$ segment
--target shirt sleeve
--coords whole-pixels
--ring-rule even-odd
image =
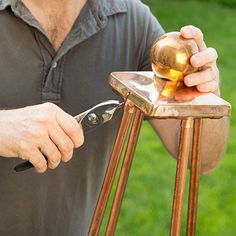
[[[139,28],[139,30],[142,30],[142,36],[140,40],[141,53],[140,54],[141,56],[138,70],[143,71],[150,71],[151,69],[150,54],[151,47],[155,40],[165,33],[162,27],[158,21],[147,6],[142,3],[143,7],[143,8],[140,12],[140,17],[141,17],[143,21],[142,28]]]

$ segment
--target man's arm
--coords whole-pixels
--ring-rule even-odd
[[[191,57],[191,64],[195,67],[202,68],[199,72],[188,75],[184,79],[185,84],[189,87],[195,86],[199,92],[212,92],[219,96],[219,72],[216,65],[217,53],[214,48],[207,48],[204,42],[202,32],[197,28],[193,26],[186,26],[181,29],[181,35],[186,38],[193,38],[197,42],[200,52]],[[228,132],[228,117],[223,117],[225,118],[214,120],[203,119],[202,129],[201,152],[202,160],[201,173],[205,174],[213,170],[222,157],[226,148]],[[175,157],[177,157],[180,128],[180,121],[176,120],[160,120],[154,119],[149,121],[159,135],[163,143],[169,152]]]
[[[228,128],[228,119],[229,118],[225,117],[220,119],[214,119],[210,120],[208,119],[204,119],[202,125],[201,153],[202,162],[201,163],[201,173],[206,174],[213,170],[219,162],[223,156],[227,144]],[[180,130],[180,121],[172,119],[164,120],[160,120],[154,119],[149,121],[152,126],[156,131],[160,137],[164,145],[171,154],[176,158],[178,154],[178,146]]]

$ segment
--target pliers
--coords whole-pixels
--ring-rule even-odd
[[[107,122],[108,122],[118,115],[120,110],[123,108],[124,103],[117,100],[108,100],[98,104],[82,113],[74,117],[77,122],[81,124],[84,133],[88,133]],[[14,170],[17,172],[20,172],[28,169],[34,167],[29,161],[26,161],[15,166]],[[46,159],[48,158],[44,155]]]

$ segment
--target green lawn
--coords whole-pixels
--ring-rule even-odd
[[[146,122],[143,126],[130,177],[117,229],[117,236],[135,235],[146,236],[158,235],[163,236],[168,235],[172,202],[172,198],[175,170],[175,162],[164,149],[153,131]],[[234,91],[236,76],[235,64],[236,60],[236,18],[235,16],[236,8],[231,8],[215,3],[205,3],[204,1],[164,0],[142,0],[151,7],[152,12],[156,15],[166,31],[178,31],[182,25],[192,24],[201,28],[204,33],[207,44],[217,49],[219,55],[218,64],[221,72],[222,86],[222,93],[223,97],[234,105],[236,101],[236,94]],[[201,177],[201,182],[198,217],[197,236],[231,236],[236,235],[236,126],[236,122],[233,111],[231,119],[231,125],[228,149],[223,160],[216,170],[211,175]]]

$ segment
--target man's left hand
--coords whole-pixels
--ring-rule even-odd
[[[210,47],[207,47],[204,41],[203,34],[200,29],[190,25],[191,26],[185,26],[181,28],[180,32],[183,37],[187,39],[191,38],[195,40],[199,48],[199,52],[195,54],[190,58],[190,63],[193,65],[191,66],[201,68],[198,72],[190,74],[184,77],[184,82],[187,87],[191,87],[195,86],[199,92],[212,92],[219,95],[219,71],[217,67],[216,62],[218,55],[215,49]]]

